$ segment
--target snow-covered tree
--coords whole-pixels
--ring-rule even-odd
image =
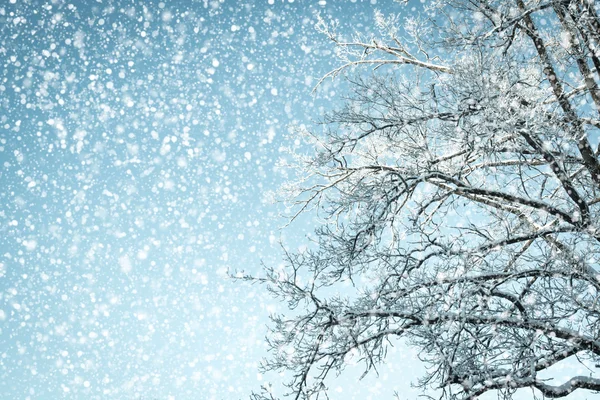
[[[335,21],[320,19],[317,27],[333,42],[341,64],[322,79],[345,75],[350,92],[343,107],[326,115],[321,126],[303,134],[314,152],[296,156],[294,166],[303,170],[302,178],[286,187],[297,214],[313,210],[321,223],[306,251],[286,252],[285,267],[268,269],[266,277],[252,278],[266,283],[274,295],[285,300],[294,311],[273,317],[270,356],[263,368],[293,372],[288,388],[295,399],[325,398],[329,376],[343,369],[350,358],[363,360],[367,373],[385,360],[387,347],[399,336],[418,348],[428,372],[418,383],[425,390],[437,389],[445,399],[472,399],[493,389],[508,398],[524,387],[549,398],[564,397],[576,391],[600,391],[600,165],[598,145],[600,136],[600,19],[596,4],[589,0],[430,0],[409,19],[410,9],[399,4],[399,16],[374,15],[378,36],[356,35],[348,39],[337,32]],[[586,372],[550,380],[542,378],[565,363],[579,363]]]

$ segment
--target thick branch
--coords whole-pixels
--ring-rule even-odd
[[[546,45],[539,35],[530,15],[524,17],[526,32],[533,42],[544,68],[544,72],[561,107],[567,118],[572,124],[576,131],[576,139],[578,142],[578,147],[584,161],[584,163],[594,181],[600,186],[600,164],[597,159],[586,135],[582,128],[581,123],[567,98],[565,97],[565,93],[546,49]],[[526,11],[523,0],[517,0],[517,4],[522,12]]]
[[[537,381],[532,385],[542,392],[544,396],[551,398],[559,398],[564,397],[576,390],[581,388],[596,391],[600,391],[600,379],[597,379],[585,376],[576,376],[560,386],[554,386],[538,381]]]

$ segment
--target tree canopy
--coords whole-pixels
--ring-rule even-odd
[[[343,370],[350,358],[363,360],[366,373],[385,360],[392,339],[402,337],[419,350],[420,358],[430,368],[418,383],[425,390],[435,389],[447,399],[472,399],[494,389],[509,399],[522,387],[549,398],[559,398],[581,390],[600,391],[600,162],[599,158],[600,98],[600,19],[595,2],[586,0],[429,0],[417,16],[407,17],[400,3],[397,16],[375,14],[378,35],[356,34],[349,38],[337,33],[336,24],[320,18],[317,28],[332,41],[341,65],[322,79],[344,75],[350,89],[343,107],[325,114],[322,125],[301,133],[314,152],[296,155],[293,166],[301,171],[300,178],[284,188],[297,214],[312,210],[320,216],[315,238],[306,251],[286,251],[284,268],[268,268],[266,277],[245,277],[265,283],[274,295],[288,302],[293,312],[274,316],[269,343],[272,352],[263,369],[292,371],[288,394],[297,399],[315,399],[326,394],[329,375]],[[566,361],[584,365],[585,374],[547,381],[539,376]],[[275,396],[267,391],[256,398]]]

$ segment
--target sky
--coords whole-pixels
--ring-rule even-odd
[[[338,100],[339,83],[327,81],[315,94],[311,92],[317,80],[337,64],[330,43],[314,30],[315,12],[341,21],[341,29],[368,31],[371,27],[375,1],[71,1],[5,0],[0,3],[0,241],[0,393],[10,399],[243,399],[268,379],[258,374],[258,364],[265,353],[264,337],[269,314],[283,309],[260,288],[227,279],[227,270],[261,271],[261,263],[273,265],[281,262],[280,240],[297,247],[312,228],[310,218],[283,229],[282,205],[273,203],[269,194],[290,176],[275,166],[283,148],[294,141],[294,127],[312,124]],[[379,393],[382,383],[368,384],[368,392]]]
[[[8,399],[243,399],[267,381],[278,385],[286,376],[258,374],[258,365],[266,350],[264,338],[270,313],[284,311],[262,288],[229,279],[226,272],[238,270],[260,273],[262,266],[282,263],[280,241],[293,249],[304,245],[316,222],[308,216],[283,229],[286,221],[283,204],[273,203],[271,193],[292,176],[275,166],[285,147],[295,143],[294,127],[315,125],[322,113],[341,103],[342,81],[327,81],[313,94],[316,81],[338,64],[326,39],[315,30],[316,13],[339,21],[342,32],[370,32],[375,10],[408,12],[390,1],[243,0],[233,1],[1,0],[0,5],[0,287],[0,393]],[[410,387],[422,371],[414,350],[400,344],[390,350],[389,362],[375,375],[358,382],[358,366],[332,384],[331,399],[390,398],[395,389],[407,400],[417,397]]]

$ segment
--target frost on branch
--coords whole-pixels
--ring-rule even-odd
[[[343,370],[349,358],[362,360],[367,374],[386,358],[386,350],[395,337],[404,337],[420,351],[420,357],[430,368],[418,385],[449,399],[471,399],[495,389],[508,398],[521,388],[531,388],[549,398],[563,397],[575,391],[599,391],[600,323],[600,161],[598,156],[600,96],[598,90],[600,63],[594,51],[600,43],[600,19],[592,2],[580,1],[488,1],[439,0],[428,2],[422,22],[410,20],[403,27],[399,18],[376,14],[375,22],[384,39],[357,37],[345,41],[322,17],[316,27],[335,44],[342,64],[322,78],[337,76],[352,66],[372,65],[364,74],[347,74],[350,90],[345,105],[324,116],[323,132],[305,132],[315,154],[295,159],[303,178],[289,187],[297,213],[315,208],[321,220],[314,245],[304,252],[286,254],[284,271],[269,270],[262,280],[274,295],[286,300],[293,312],[272,318],[271,355],[264,369],[292,371],[289,390],[296,399],[311,399],[326,395],[329,376]],[[541,379],[563,362],[582,363],[587,375]]]
[[[350,40],[345,40],[337,34],[337,22],[327,23],[321,15],[317,15],[316,29],[336,45],[336,54],[342,65],[324,75],[318,82],[315,89],[327,78],[334,78],[349,67],[364,65],[370,65],[376,70],[385,65],[414,65],[432,71],[451,73],[451,68],[439,63],[437,57],[431,58],[421,45],[420,35],[425,33],[415,19],[411,20],[409,31],[412,37],[403,44],[398,37],[398,16],[386,17],[379,12],[375,12],[375,23],[382,37],[378,38],[373,37],[367,38],[357,32]],[[416,44],[415,51],[409,52],[407,44]]]

